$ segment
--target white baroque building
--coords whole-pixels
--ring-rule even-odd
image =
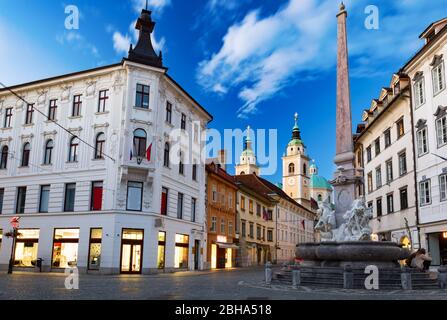
[[[427,248],[433,259],[432,265],[447,265],[447,130],[447,97],[445,67],[445,59],[447,55],[447,17],[431,24],[419,37],[425,41],[425,45],[412,57],[402,69],[411,79],[413,123],[416,166],[416,179],[418,194],[417,202],[419,207],[418,214],[418,224],[422,247]]]
[[[25,100],[18,98],[5,88],[0,91],[0,268],[6,270],[13,247],[12,238],[4,235],[11,230],[11,217],[21,217],[13,262],[16,269],[35,270],[36,260],[43,259],[43,271],[56,271],[75,266],[82,272],[117,273],[147,273],[162,270],[187,269],[201,269],[206,260],[205,199],[205,169],[201,160],[204,141],[201,136],[212,116],[168,75],[162,63],[161,52],[158,56],[152,48],[150,37],[154,27],[150,11],[143,10],[136,25],[140,35],[137,45],[129,50],[129,56],[116,64],[19,85],[10,88]],[[172,134],[174,130],[180,132],[181,142]]]

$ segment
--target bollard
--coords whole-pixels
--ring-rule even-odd
[[[300,266],[296,264],[296,265],[293,266],[292,273],[292,285],[294,288],[298,288],[301,284],[301,273]]]
[[[344,267],[343,280],[343,288],[346,289],[353,289],[354,287],[354,275],[352,269],[353,268],[349,265],[348,265]]]
[[[270,285],[272,280],[272,264],[271,262],[267,262],[265,266],[265,281],[267,285]]]
[[[438,283],[440,288],[443,289],[447,289],[447,266],[440,266],[442,267],[438,268]]]
[[[412,279],[410,269],[406,266],[402,266],[401,271],[402,269],[401,275],[401,279],[402,289],[405,290],[412,290]]]

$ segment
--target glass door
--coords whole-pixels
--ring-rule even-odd
[[[131,251],[132,245],[130,244],[123,244],[122,247],[121,267],[121,272],[123,273],[130,272],[131,270],[131,263],[130,265],[131,257]]]
[[[133,245],[132,244],[132,248],[131,267],[131,272],[138,273],[142,272],[141,271],[141,245],[137,244]]]

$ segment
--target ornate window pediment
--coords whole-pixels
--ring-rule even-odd
[[[419,72],[416,72],[413,78],[413,81],[416,82],[417,82],[423,78],[423,72],[421,71],[417,71]]]
[[[425,127],[426,123],[427,120],[423,119],[419,119],[417,122],[415,127],[418,129],[420,129],[424,127]]]
[[[434,116],[437,118],[440,118],[446,115],[447,113],[447,106],[443,106],[439,105],[435,113],[434,112]]]
[[[442,63],[443,59],[442,60],[443,56],[442,54],[440,55],[435,55],[431,63],[430,62],[430,66],[434,67],[435,66],[440,65],[438,64]]]

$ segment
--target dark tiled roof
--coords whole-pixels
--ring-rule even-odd
[[[207,172],[214,174],[218,176],[226,181],[230,184],[237,188],[237,186],[232,176],[230,175],[223,169],[218,166],[213,162],[205,165],[205,167]]]

